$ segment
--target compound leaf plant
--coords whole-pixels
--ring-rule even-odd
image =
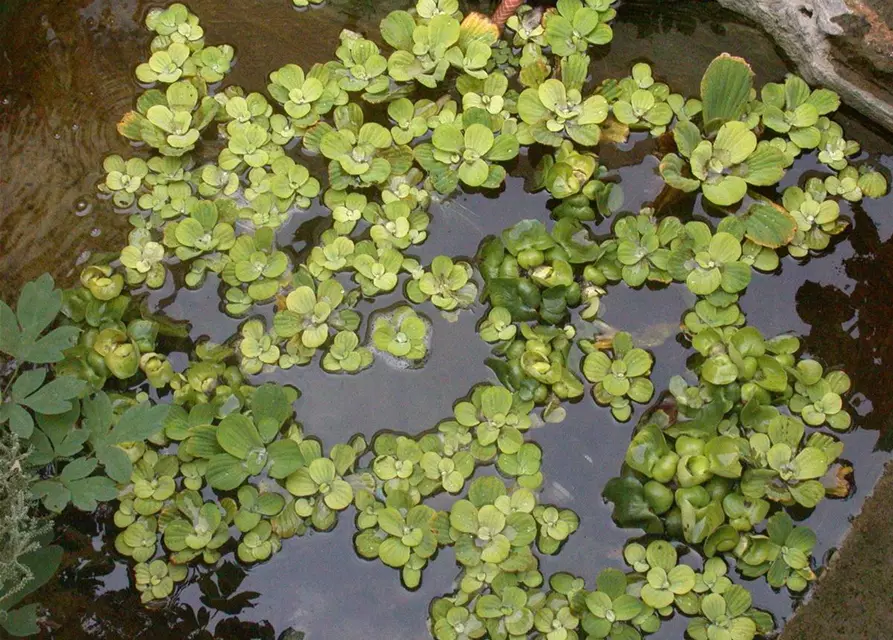
[[[117,129],[140,146],[133,157],[108,156],[99,192],[113,207],[127,210],[134,228],[120,253],[91,260],[73,287],[60,291],[48,274],[24,286],[15,308],[0,301],[0,349],[11,361],[3,374],[0,453],[11,459],[1,494],[20,517],[1,535],[0,626],[14,637],[38,632],[38,606],[20,600],[49,579],[62,556],[48,535],[47,515],[114,502],[115,550],[134,561],[133,584],[145,604],[171,598],[197,562],[217,568],[229,552],[244,565],[266,561],[289,538],[334,527],[341,512],[355,516],[357,554],[399,571],[402,583],[413,590],[441,549],[452,548],[460,570],[453,592],[431,603],[429,628],[434,638],[642,638],[675,613],[689,617],[688,637],[746,640],[773,630],[774,622],[727,573],[729,557],[739,574],[799,593],[813,580],[815,535],[804,525],[794,526],[786,508],[811,509],[835,490],[844,435],[850,427],[848,375],[798,355],[801,345],[794,335],[766,337],[748,323],[738,303],[755,273],[775,271],[786,252],[797,259],[819,255],[847,228],[848,203],[886,194],[886,178],[867,163],[852,164],[859,148],[832,119],[840,99],[793,76],[758,88],[745,60],[723,53],[707,67],[696,99],[674,93],[641,62],[624,78],[599,78],[588,52],[612,40],[613,0],[560,0],[556,9],[519,8],[504,33],[485,15],[461,12],[456,0],[420,0],[414,8],[390,12],[373,38],[345,29],[330,62],[271,69],[264,94],[225,83],[236,56],[230,45],[208,45],[198,18],[180,3],[149,11],[150,52],[134,73],[146,87]],[[634,288],[684,285],[695,300],[680,328],[692,350],[688,378],[678,375],[639,420],[618,476],[604,488],[616,522],[649,534],[623,548],[628,570],[604,569],[589,590],[583,576],[540,573],[539,556],[557,554],[582,523],[574,511],[542,502],[544,451],[530,439],[534,426],[566,419],[565,403],[589,393],[620,422],[655,396],[652,354],[598,320],[601,298],[619,282]],[[416,434],[385,433],[324,448],[294,420],[298,389],[264,380],[272,372],[318,363],[327,375],[366,374],[377,358],[421,368],[440,347],[432,334],[438,315],[453,321],[484,306],[477,331],[490,348],[494,380],[474,387],[440,423]],[[552,195],[553,225],[527,218],[484,240],[473,259],[442,255],[422,263],[429,226],[455,191],[498,191],[530,150],[541,158],[529,186]],[[657,206],[617,217],[608,235],[595,235],[595,222],[622,208],[622,189],[595,153],[633,134],[658,138],[659,173],[668,189],[701,194],[720,223],[666,215]],[[152,312],[143,294],[168,284],[202,287],[210,279],[223,284],[221,309],[245,320],[225,343],[191,342],[181,358],[189,326]],[[798,156],[814,149],[829,172],[788,187],[776,203],[770,192]],[[316,201],[327,209],[306,247],[289,247],[287,225]],[[324,159],[325,175],[311,176],[312,154]],[[499,473],[475,475],[478,468],[493,465]],[[384,294],[401,301],[379,309]],[[424,503],[443,493],[454,502]]]

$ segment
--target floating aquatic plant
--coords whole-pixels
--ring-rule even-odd
[[[404,586],[415,589],[438,549],[452,547],[461,569],[454,594],[434,600],[429,617],[435,638],[637,638],[655,632],[674,611],[690,617],[691,638],[747,640],[773,628],[770,616],[752,608],[749,593],[731,582],[723,556],[735,558],[739,573],[799,592],[812,580],[813,535],[783,512],[787,506],[813,507],[828,494],[824,481],[842,452],[842,442],[805,426],[849,429],[847,374],[796,357],[801,343],[790,335],[767,338],[747,323],[738,303],[754,273],[775,271],[785,251],[796,258],[824,250],[846,227],[839,203],[884,195],[888,186],[881,172],[850,164],[858,148],[830,118],[840,101],[831,91],[810,88],[796,76],[756,89],[746,61],[722,54],[707,67],[698,99],[672,93],[640,62],[627,78],[589,80],[589,47],[611,41],[611,0],[560,0],[556,11],[524,8],[508,20],[508,39],[480,14],[462,15],[455,0],[421,0],[413,10],[391,12],[381,23],[381,40],[343,30],[334,60],[307,68],[288,63],[270,74],[267,97],[235,87],[216,88],[233,66],[233,48],[207,45],[198,18],[179,3],[148,13],[152,53],[135,71],[141,83],[165,85],[146,90],[118,127],[123,136],[144,144],[150,158],[107,157],[102,190],[118,208],[132,208],[133,231],[119,258],[85,266],[78,286],[62,295],[47,277],[26,286],[15,310],[0,304],[4,330],[0,346],[19,366],[2,398],[0,421],[32,448],[28,465],[53,469],[31,488],[51,512],[117,498],[115,547],[136,562],[133,579],[144,603],[170,597],[191,561],[215,564],[232,546],[241,563],[263,562],[279,550],[283,539],[335,526],[338,513],[356,506],[356,553],[400,570]],[[629,445],[622,473],[604,488],[618,522],[662,537],[623,549],[631,571],[604,570],[590,592],[581,578],[559,572],[545,581],[535,552],[556,554],[581,524],[573,510],[542,503],[543,449],[528,439],[532,425],[565,419],[564,402],[584,394],[577,367],[619,421],[631,418],[631,403],[651,401],[653,357],[623,332],[590,340],[602,297],[620,280],[633,287],[683,282],[696,298],[679,328],[693,348],[691,381],[673,377],[665,406],[645,413]],[[364,325],[359,306],[398,289],[402,278],[407,301],[452,311],[490,304],[478,330],[493,352],[487,362],[499,382],[475,386],[446,419],[420,435],[388,434],[333,445],[328,454],[294,422],[295,390],[272,384],[251,386],[244,376],[319,362],[327,373],[355,373],[373,364],[372,350],[423,363],[432,328],[411,305],[400,304]],[[554,225],[524,219],[483,242],[474,260],[411,254],[435,230],[429,207],[457,189],[500,189],[523,145],[547,147],[529,186],[555,197]],[[622,208],[622,191],[596,154],[596,145],[624,139],[631,129],[664,136],[659,173],[669,188],[701,192],[725,217],[716,225],[643,211],[618,217],[608,237],[594,237],[587,223]],[[223,306],[231,315],[250,315],[231,343],[194,345],[186,364],[171,356],[166,338],[184,338],[188,332],[138,306],[130,294],[175,280],[196,288],[214,274],[224,283]],[[279,248],[285,223],[313,205],[322,185],[294,155],[298,144],[328,160],[327,213],[304,251]],[[809,148],[836,173],[789,187],[778,204],[748,189],[777,184],[796,155]],[[109,379],[170,392],[171,405],[153,405],[143,393],[111,394],[100,391]],[[669,541],[680,540],[709,558],[698,573]],[[424,502],[438,494],[460,496],[440,511]],[[449,98],[444,83],[451,68],[460,102]],[[477,467],[493,464],[501,475],[474,477]],[[444,94],[414,100],[418,85]],[[377,114],[351,99],[383,104]],[[760,534],[772,502],[780,506]],[[229,546],[231,524],[243,535]]]
[[[377,350],[411,361],[422,360],[427,355],[430,328],[429,324],[417,315],[411,307],[403,306],[396,309],[387,315],[376,318],[373,324],[372,335],[372,341]]]
[[[630,400],[641,403],[648,402],[655,391],[648,377],[654,360],[645,350],[633,347],[631,336],[624,332],[618,332],[611,340],[612,358],[588,343],[581,343],[587,354],[582,364],[582,371],[587,380],[594,383],[592,391],[594,399],[600,404],[610,405],[613,416],[622,421],[628,420],[631,414]]]

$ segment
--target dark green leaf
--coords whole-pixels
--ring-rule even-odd
[[[107,394],[101,391],[84,399],[82,403],[83,425],[90,433],[90,439],[94,447],[98,447],[108,434],[109,429],[112,423],[113,413],[111,402]]]
[[[12,398],[17,402],[21,402],[28,396],[36,391],[43,383],[46,377],[46,368],[38,368],[21,373],[12,385]]]
[[[18,321],[22,329],[22,342],[30,342],[35,340],[40,333],[47,328],[61,309],[62,303],[62,295],[60,290],[55,289],[53,279],[47,272],[37,279],[25,284],[19,297],[16,309]]]
[[[502,240],[508,250],[514,255],[526,249],[547,250],[556,244],[541,221],[533,219],[527,219],[520,221],[502,233]]]
[[[568,252],[568,261],[572,263],[589,263],[598,260],[603,253],[598,244],[592,238],[588,230],[578,220],[571,218],[563,218],[555,223],[552,234],[558,244]]]
[[[38,603],[33,603],[5,613],[6,617],[0,621],[0,626],[13,637],[25,637],[37,634],[40,630],[37,624],[37,620]]]
[[[0,351],[8,354],[18,359],[22,339],[15,314],[9,306],[0,299]]]
[[[140,308],[140,315],[144,320],[148,320],[155,323],[159,335],[176,338],[188,338],[191,325],[188,321],[179,321],[173,320],[162,314],[153,314],[149,308],[148,299],[144,299],[141,303]]]
[[[66,484],[89,476],[95,469],[98,464],[96,458],[76,458],[67,464],[62,471],[59,477]]]
[[[14,403],[7,403],[0,406],[0,424],[8,420],[10,430],[17,436],[23,439],[27,439],[31,437],[34,429],[33,417],[22,407],[18,404]]]
[[[484,280],[488,282],[492,279],[499,277],[499,270],[505,256],[505,247],[500,238],[493,236],[484,241],[478,253],[478,259],[479,269]]]
[[[512,378],[512,374],[509,365],[506,361],[496,358],[487,358],[485,364],[494,372],[501,383],[508,388],[513,390],[515,386],[515,382]]]
[[[8,598],[0,598],[0,609],[10,609],[27,596],[42,586],[54,575],[62,559],[63,551],[61,547],[56,545],[51,545],[28,552],[19,557],[18,561],[29,568],[33,577],[18,591]]]
[[[644,496],[644,489],[642,483],[634,477],[616,477],[607,482],[602,493],[603,497],[614,504],[614,509],[612,515],[613,520],[623,527],[630,528],[640,527],[647,533],[661,534],[665,529],[660,519],[651,509]]]
[[[37,467],[44,466],[52,462],[55,457],[53,447],[48,437],[39,429],[33,431],[30,441],[31,450],[27,459],[27,465]]]
[[[718,501],[711,502],[702,508],[696,508],[687,501],[683,501],[681,505],[683,530],[686,541],[697,544],[702,542],[725,521],[725,515],[721,505]]]
[[[70,457],[75,455],[83,449],[83,445],[87,440],[89,435],[87,431],[82,429],[76,429],[65,434],[61,440],[53,445],[55,450],[56,457]]]
[[[57,362],[63,359],[63,351],[74,345],[80,332],[79,328],[72,326],[64,326],[55,329],[35,342],[23,345],[19,358],[34,363],[43,364]]]
[[[288,401],[282,388],[276,384],[266,383],[257,388],[252,395],[251,402],[252,413],[256,423],[266,418],[273,419],[280,426],[294,413]]]
[[[599,213],[603,216],[607,217],[620,210],[624,202],[624,193],[622,188],[619,184],[611,183],[606,183],[604,187],[596,192],[596,201]]]
[[[62,483],[55,480],[44,480],[36,482],[32,486],[32,491],[35,496],[41,499],[44,506],[50,511],[56,513],[61,513],[71,498],[71,493]]]
[[[71,400],[78,397],[87,387],[86,383],[80,379],[69,376],[60,376],[48,383],[20,402],[38,413],[50,415],[60,414],[70,410],[72,406]]]
[[[96,450],[97,457],[104,467],[106,475],[119,483],[125,483],[129,482],[133,471],[132,463],[126,453],[118,447],[113,445],[103,445]]]
[[[143,441],[159,432],[162,428],[169,409],[169,405],[152,405],[147,402],[127,409],[111,432],[108,440],[109,444],[114,444]]]
[[[488,285],[491,305],[505,307],[512,315],[513,321],[527,321],[536,319],[538,315],[536,310],[538,294],[525,296],[522,290],[521,280],[517,278],[493,278]]]
[[[627,450],[625,461],[629,467],[647,476],[651,477],[653,467],[662,457],[671,451],[661,430],[656,425],[648,424],[635,434]]]
[[[568,287],[561,285],[548,288],[542,294],[540,312],[540,316],[543,321],[552,324],[558,324],[565,319],[567,312],[566,294]]]
[[[74,402],[72,408],[65,412],[54,415],[37,414],[36,419],[39,426],[50,438],[54,443],[62,441],[67,433],[74,428],[80,416],[80,402]]]
[[[109,478],[98,476],[86,478],[69,483],[68,487],[71,492],[71,501],[74,506],[83,511],[91,511],[95,510],[99,501],[103,502],[112,500],[117,497],[117,488],[114,482]]]

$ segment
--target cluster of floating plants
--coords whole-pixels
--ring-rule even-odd
[[[827,496],[840,496],[842,442],[827,430],[847,431],[847,375],[802,357],[794,335],[765,336],[747,323],[738,303],[755,272],[774,272],[784,254],[804,260],[818,254],[849,225],[838,203],[885,195],[886,179],[868,166],[849,164],[860,149],[832,119],[839,97],[793,76],[757,89],[746,61],[724,54],[708,65],[696,99],[673,93],[641,62],[624,79],[591,78],[588,49],[611,41],[612,0],[559,0],[556,10],[520,8],[503,36],[485,16],[459,13],[457,0],[421,0],[413,11],[393,11],[380,24],[386,50],[355,32],[343,30],[334,60],[306,68],[291,63],[270,73],[267,95],[222,85],[233,61],[233,47],[208,45],[197,17],[181,4],[150,12],[151,56],[135,72],[148,87],[117,129],[140,147],[140,158],[108,157],[101,191],[129,214],[133,230],[120,254],[85,266],[78,287],[60,292],[47,275],[25,286],[15,311],[0,303],[4,329],[0,348],[19,363],[3,396],[0,420],[31,449],[26,463],[43,476],[31,489],[51,513],[115,501],[116,550],[133,559],[133,584],[147,603],[170,597],[196,563],[214,564],[233,549],[241,563],[263,562],[307,529],[329,530],[345,515],[356,520],[355,552],[397,570],[410,590],[439,551],[452,546],[460,570],[453,592],[431,603],[429,627],[436,639],[604,638],[631,640],[656,632],[672,614],[689,616],[688,635],[695,640],[746,640],[773,630],[774,622],[729,575],[729,559],[741,576],[764,577],[773,588],[803,591],[814,578],[814,533],[793,523],[787,507],[813,508]],[[686,376],[675,376],[661,404],[639,420],[619,475],[603,490],[617,523],[648,534],[623,548],[628,570],[605,569],[597,577],[540,573],[538,554],[556,554],[580,525],[577,513],[540,502],[543,451],[526,437],[533,420],[562,421],[565,402],[589,393],[619,421],[630,420],[634,404],[653,400],[652,355],[623,332],[592,337],[601,297],[621,281],[628,286],[683,284],[697,299],[682,321],[681,336],[694,350]],[[463,314],[478,301],[490,305],[479,325],[497,382],[475,386],[443,421],[418,434],[386,433],[324,448],[294,420],[298,389],[269,383],[253,387],[249,375],[319,362],[329,374],[354,374],[383,356],[420,367],[430,348],[431,325],[422,312]],[[524,219],[483,243],[472,261],[440,255],[425,266],[411,252],[428,238],[432,207],[460,188],[499,189],[522,148],[544,150],[529,186],[552,195],[554,224]],[[661,139],[660,173],[669,191],[701,192],[718,224],[646,210],[623,215],[620,185],[599,162],[596,146],[625,140],[632,131]],[[186,338],[186,326],[152,314],[142,301],[146,289],[201,286],[217,281],[226,313],[246,319],[226,344],[195,343],[186,364],[167,359],[164,345]],[[300,254],[282,251],[276,231],[317,199],[331,212],[316,244]],[[802,153],[816,153],[827,174],[787,188],[777,203],[769,190]],[[19,600],[7,595],[1,624],[18,636],[36,629],[33,609],[11,609]],[[405,301],[374,313],[365,326],[357,304],[402,289]],[[616,214],[611,235],[597,238],[588,223]],[[442,492],[458,497],[447,510],[436,510],[425,501]],[[304,151],[326,161],[327,175],[312,177]],[[442,90],[438,99],[412,99],[419,88]],[[489,464],[500,473],[475,478],[476,469]]]

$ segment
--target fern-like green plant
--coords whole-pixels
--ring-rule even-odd
[[[27,595],[42,585],[53,575],[61,559],[62,549],[57,546],[45,546],[47,536],[51,531],[51,522],[33,516],[34,499],[30,490],[30,479],[27,475],[25,461],[28,452],[23,449],[21,441],[9,432],[0,430],[0,627],[10,635],[20,637],[36,633],[38,629],[36,624],[37,604],[14,608]]]

